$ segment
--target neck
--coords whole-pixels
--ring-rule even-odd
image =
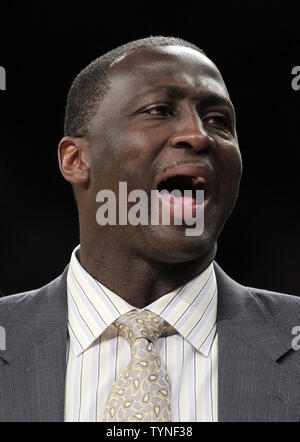
[[[105,247],[105,243],[101,242],[93,241],[93,244],[88,244],[81,238],[80,259],[81,264],[90,275],[126,301],[137,308],[143,308],[156,300],[165,294],[183,285],[198,275],[207,268],[214,258],[216,253],[216,246],[209,250],[205,255],[198,259],[193,261],[180,263],[164,263],[147,260],[133,254],[129,257],[123,250],[110,247]]]

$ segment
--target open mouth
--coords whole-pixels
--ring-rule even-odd
[[[169,168],[163,174],[158,176],[156,180],[156,188],[159,193],[159,198],[161,202],[161,207],[166,209],[175,218],[186,219],[200,215],[206,208],[209,202],[212,193],[214,178],[215,180],[213,169],[208,165],[196,162],[197,163],[183,163],[177,166]]]
[[[176,190],[180,191],[183,197],[185,191],[191,191],[192,198],[196,199],[196,194],[197,196],[196,190],[200,190],[204,191],[204,196],[206,189],[206,179],[202,176],[198,176],[196,177],[184,175],[175,175],[162,179],[159,183],[157,187],[158,191],[160,192],[164,190],[168,191],[170,193]]]
[[[165,177],[158,184],[157,188],[162,205],[169,211],[170,215],[174,217],[174,219],[186,219],[197,216],[198,211],[201,207],[204,208],[204,203],[206,184],[206,179],[202,176],[176,175],[173,176]]]

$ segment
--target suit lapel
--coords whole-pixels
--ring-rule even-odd
[[[245,422],[250,421],[299,421],[299,412],[300,401],[298,385],[300,381],[299,370],[300,365],[299,354],[291,349],[291,338],[278,327],[260,300],[248,289],[234,282],[215,264],[218,287],[218,356],[219,421]]]
[[[219,397],[219,421],[299,421],[300,352],[291,350],[291,339],[288,333],[290,325],[282,312],[279,328],[260,300],[248,289],[234,282],[215,264],[218,287],[218,343],[219,377],[218,381]],[[0,323],[6,329],[6,350],[0,351],[0,421],[63,421],[65,388],[66,364],[67,322],[66,269],[62,276],[41,289],[19,297],[17,302],[9,301],[1,308]],[[288,324],[285,333],[282,329],[283,324]]]
[[[0,420],[5,421],[63,421],[64,415],[64,400],[66,368],[67,322],[66,269],[62,276],[41,289],[19,298],[19,305],[10,314],[5,316],[2,321],[6,331],[6,350],[0,353],[2,360],[0,372]]]
[[[32,367],[30,375],[30,386],[31,408],[34,420],[46,422],[60,421],[64,420],[65,385],[66,365],[66,344],[67,338],[65,326],[61,326],[48,336],[43,343],[35,347],[32,353]]]

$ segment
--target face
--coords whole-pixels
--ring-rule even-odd
[[[171,186],[190,187],[192,178],[201,177],[205,197],[204,232],[199,236],[186,236],[184,225],[111,226],[106,232],[99,226],[103,235],[118,234],[122,243],[136,253],[161,262],[185,262],[199,258],[215,247],[218,236],[236,201],[242,167],[235,126],[234,110],[224,83],[216,66],[205,56],[195,50],[178,46],[168,46],[142,49],[128,55],[109,68],[109,90],[102,101],[90,127],[88,138],[90,145],[90,179],[87,198],[92,212],[100,205],[96,203],[96,194],[102,189],[111,189],[118,195],[119,182],[127,181],[128,191],[141,188],[150,196],[151,190],[160,189],[163,182]]]

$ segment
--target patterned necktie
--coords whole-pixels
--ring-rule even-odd
[[[113,323],[120,335],[126,337],[130,343],[131,359],[128,365],[123,372],[115,382],[110,393],[107,401],[103,419],[104,422],[135,422],[139,421],[148,422],[160,422],[171,421],[170,394],[170,387],[167,373],[161,362],[159,355],[155,345],[157,339],[169,325],[166,321],[149,311],[145,310],[127,312]]]

